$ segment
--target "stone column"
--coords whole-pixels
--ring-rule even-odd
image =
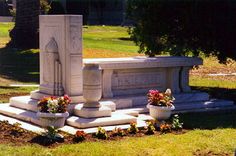
[[[166,87],[171,89],[173,93],[179,93],[180,91],[180,87],[179,89],[180,83],[179,84],[180,71],[180,67],[171,67],[167,69],[167,83]]]
[[[81,117],[89,118],[100,117],[104,117],[111,116],[111,109],[105,106],[101,105],[101,102],[99,102],[102,96],[102,72],[98,64],[85,64],[84,68],[83,69],[83,96],[85,100],[85,102],[83,105],[83,107],[76,109],[75,114]]]
[[[189,70],[192,68],[190,67],[182,67],[181,71],[180,75],[181,73],[180,78],[180,85],[182,92],[191,92],[191,88],[189,86]]]
[[[112,88],[111,89],[112,83],[112,79],[113,69],[105,69],[103,72],[103,86],[102,84],[103,96],[102,94],[103,98],[111,98],[113,97]]]

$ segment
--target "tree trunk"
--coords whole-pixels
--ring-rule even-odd
[[[16,11],[16,19],[15,26],[11,32],[10,33],[11,40],[8,45],[11,47],[26,49],[29,48],[38,48],[39,46],[39,18],[40,8],[40,4],[39,0],[17,0]]]

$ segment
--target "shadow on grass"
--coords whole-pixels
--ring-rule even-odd
[[[205,112],[188,113],[182,114],[180,115],[181,119],[184,123],[184,127],[190,129],[206,129],[225,128],[236,128],[236,110],[229,110],[227,111]],[[197,90],[209,93],[210,94],[210,98],[215,98],[219,99],[232,100],[236,105],[236,89],[221,88],[215,87],[200,87],[194,86],[190,88],[194,89],[192,90]]]
[[[10,48],[1,48],[0,51],[0,75],[13,80],[24,82],[34,82],[38,83],[39,81],[39,55],[38,50],[28,49],[30,50],[21,50]]]
[[[192,113],[180,114],[180,120],[184,122],[184,128],[191,129],[210,129],[208,130],[219,128],[236,128],[236,110],[232,110],[230,111],[226,111],[210,112]]]
[[[117,39],[120,39],[118,40],[128,41],[132,41],[132,39],[128,37],[121,37]]]
[[[211,99],[212,98],[223,99],[235,101],[234,102],[236,105],[236,89],[223,88],[215,87],[203,87],[193,86],[191,87],[193,90],[197,90],[209,93]]]

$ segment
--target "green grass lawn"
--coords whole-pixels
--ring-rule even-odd
[[[128,138],[117,141],[110,141],[88,142],[71,145],[64,145],[51,149],[35,145],[25,145],[17,147],[10,145],[0,145],[1,152],[0,155],[76,155],[162,155],[191,155],[199,149],[204,155],[211,151],[217,154],[228,153],[232,155],[236,147],[236,112],[230,113],[220,112],[216,114],[208,113],[198,113],[186,114],[180,115],[186,127],[193,130],[181,135],[168,134],[159,136],[148,136],[140,138]],[[38,88],[32,87],[10,87],[9,84],[22,83],[38,83],[39,79],[39,74],[38,61],[39,57],[37,48],[24,51],[16,49],[9,49],[3,48],[9,39],[8,31],[13,27],[12,23],[0,24],[0,65],[4,65],[0,69],[0,102],[7,102],[9,97],[17,95],[26,94]],[[85,58],[114,57],[125,57],[141,55],[137,53],[138,48],[129,38],[126,27],[102,26],[85,26],[83,29],[83,54]],[[206,76],[207,73],[224,72],[236,72],[236,64],[234,61],[227,65],[220,65],[214,57],[204,58],[205,64],[198,69],[191,72],[190,81],[190,85],[195,89],[199,89],[208,92],[214,97],[235,100],[236,96],[236,79],[233,77],[212,77]]]
[[[58,155],[65,156],[63,155],[72,156],[81,155],[104,156],[117,155],[121,156],[132,155],[138,155],[142,156],[144,155],[167,156],[171,155],[186,156],[191,155],[198,150],[200,150],[202,154],[206,154],[211,151],[218,155],[225,153],[232,155],[235,149],[236,139],[229,139],[228,135],[236,136],[236,130],[228,128],[227,129],[205,130],[198,130],[190,131],[182,135],[167,134],[160,136],[147,136],[139,138],[128,138],[118,141],[112,141],[88,142],[70,145],[63,145],[53,149],[45,148],[39,146],[33,145],[22,146],[17,148],[13,146],[0,145],[1,155],[20,155],[18,156],[25,155],[23,156],[32,155]]]

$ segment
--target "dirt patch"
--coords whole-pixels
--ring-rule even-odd
[[[10,124],[6,121],[0,121],[0,144],[11,144],[16,146],[20,146],[28,144],[36,144],[49,148],[53,148],[63,144],[73,144],[78,143],[80,142],[76,141],[75,136],[60,131],[59,133],[65,137],[63,139],[55,140],[49,139],[49,138],[45,136],[39,135],[30,131],[20,128],[20,125],[17,123],[13,125]],[[135,134],[131,134],[124,130],[125,134],[124,136],[118,136],[113,134],[115,133],[111,132],[107,132],[108,136],[108,137],[105,141],[120,140],[125,138],[134,137],[142,137],[148,134],[145,134],[146,130],[143,129],[139,131],[139,132]],[[102,140],[96,138],[91,134],[86,134],[85,139],[84,141],[89,142],[95,142],[100,141]],[[176,135],[183,134],[190,130],[185,130],[179,131],[172,131],[171,133]],[[160,131],[155,131],[155,133],[151,135],[163,135]]]

